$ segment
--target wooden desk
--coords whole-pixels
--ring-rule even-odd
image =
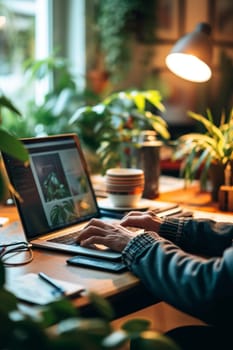
[[[210,193],[206,191],[202,191],[199,184],[198,183],[196,184],[186,188],[168,192],[160,193],[159,197],[155,199],[157,199],[163,201],[168,201],[177,203],[191,209],[196,210],[201,210],[209,212],[219,212],[218,205],[218,203],[214,203],[211,201],[211,197]]]
[[[233,218],[233,212],[220,211],[218,202],[212,202],[210,192],[204,191],[200,189],[199,183],[186,188],[168,192],[160,193],[159,197],[155,200],[173,202],[178,204],[188,209],[195,211],[197,215],[195,216],[205,215],[208,217],[212,217],[218,219],[220,218],[224,220],[229,216],[231,221]],[[197,213],[200,211],[205,213]]]
[[[87,291],[94,291],[108,300],[115,311],[115,319],[153,304],[157,301],[144,287],[136,277],[129,272],[119,274],[115,274],[97,270],[71,266],[66,264],[66,259],[71,255],[40,249],[33,249],[34,255],[33,261],[25,265],[17,267],[7,267],[7,279],[14,281],[15,277],[21,274],[25,274],[31,272],[37,273],[42,271],[55,278],[83,285]],[[82,295],[73,299],[74,305],[78,307],[84,316],[95,315],[95,311],[92,309],[85,292]],[[10,218],[9,226],[4,226],[4,228],[0,228],[0,236],[3,230],[10,229],[12,225],[18,225],[14,223],[18,218],[16,207],[0,207],[0,216],[6,216]],[[19,236],[17,232],[17,238],[24,234],[19,223],[17,228],[13,230],[22,232]]]
[[[32,262],[21,267],[7,268],[7,278],[14,279],[16,275],[32,272],[36,273],[43,271],[56,278],[79,283],[85,286],[87,290],[95,291],[105,298],[110,301],[115,311],[115,317],[118,318],[158,302],[143,286],[137,278],[129,272],[117,274],[82,268],[74,267],[66,264],[66,259],[70,256],[62,253],[57,253],[50,251],[34,249],[34,258]],[[210,194],[206,192],[201,192],[198,186],[193,186],[188,189],[178,190],[166,193],[162,193],[156,200],[175,202],[189,209],[193,210],[202,211],[202,217],[206,212],[206,216],[212,215],[214,217],[220,215],[220,219],[233,222],[233,213],[220,212],[217,203],[211,203]],[[93,315],[94,312],[89,304],[87,297],[83,295],[72,300],[84,315]],[[9,217],[11,222],[18,220],[17,210],[13,207],[0,207],[0,215]]]

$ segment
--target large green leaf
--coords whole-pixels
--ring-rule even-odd
[[[150,324],[151,322],[147,319],[142,319],[132,318],[134,319],[130,319],[123,324],[122,327],[123,329],[129,333],[135,333],[135,332],[139,333],[149,329]]]
[[[79,318],[75,317],[77,318],[67,318],[63,321],[59,323],[58,328],[59,332],[62,333],[72,332],[73,331],[84,332],[89,335],[94,334],[98,335],[105,336],[110,332],[111,328],[111,327],[108,322],[102,319],[93,317],[91,318]]]
[[[14,294],[4,289],[0,289],[0,301],[1,299],[0,308],[0,314],[3,313],[8,313],[17,309],[17,299]]]
[[[104,347],[104,349],[121,349],[122,346],[127,342],[129,338],[127,333],[122,330],[119,330],[112,333],[106,337],[105,338],[102,343]]]
[[[132,349],[137,350],[157,350],[155,349],[162,350],[181,350],[178,345],[175,344],[173,340],[158,332],[154,331],[144,331],[146,332],[142,332],[138,338],[132,340]]]
[[[109,320],[113,319],[114,315],[114,312],[111,306],[106,299],[104,299],[97,294],[93,292],[89,293],[89,298],[91,302],[96,309],[100,314],[103,317]]]
[[[167,129],[166,127],[165,127],[160,123],[156,121],[152,120],[150,122],[153,128],[158,134],[162,136],[163,139],[168,140],[170,138],[170,134]]]
[[[135,104],[139,111],[144,111],[145,109],[145,99],[143,95],[141,94],[136,93],[135,96],[133,94],[133,99]]]
[[[208,155],[208,156],[203,164],[204,164],[200,177],[200,180],[201,184],[205,186],[208,178],[209,173],[209,169],[212,162],[212,158],[211,155]]]
[[[165,106],[162,104],[161,99],[162,99],[159,91],[155,90],[147,90],[149,91],[145,91],[144,94],[146,98],[153,106],[157,107],[160,111],[164,112],[165,110]]]
[[[4,129],[0,128],[0,151],[2,151],[24,162],[28,161],[28,152],[22,143],[17,139],[6,131]]]
[[[70,300],[66,299],[67,298],[63,298],[61,299],[53,302],[49,304],[48,305],[42,312],[42,323],[44,327],[48,327],[65,319],[77,317],[79,313],[78,310],[73,305]]]
[[[203,116],[199,114],[189,111],[188,114],[189,116],[203,124],[209,133],[211,137],[216,138],[221,138],[222,136],[221,130],[215,125],[214,124],[212,120],[209,120]]]
[[[0,107],[4,107],[19,115],[20,117],[21,115],[20,111],[16,108],[8,98],[2,95],[1,97],[0,95]]]

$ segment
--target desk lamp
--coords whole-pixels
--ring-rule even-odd
[[[166,63],[169,69],[174,73],[180,77],[187,80],[194,82],[204,82],[209,80],[211,76],[211,72],[210,65],[212,53],[212,47],[210,33],[211,35],[211,28],[209,24],[205,23],[199,23],[193,32],[187,34],[179,39],[175,44],[170,52],[166,58]]]

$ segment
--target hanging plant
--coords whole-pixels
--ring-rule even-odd
[[[108,0],[100,0],[97,11],[98,17],[98,24],[100,43],[101,48],[105,56],[105,62],[107,70],[111,73],[117,73],[122,75],[127,70],[130,63],[130,59],[132,50],[132,45],[135,41],[139,43],[150,44],[155,42],[156,12],[156,0],[151,0],[146,2],[146,6],[144,0],[120,0],[116,1]]]

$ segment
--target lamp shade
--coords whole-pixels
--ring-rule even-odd
[[[189,33],[178,40],[175,44],[170,52],[166,58],[166,63],[168,67],[172,72],[181,77],[187,80],[195,82],[204,82],[209,80],[211,76],[211,70],[212,46],[210,34],[211,34],[211,28],[209,24],[205,23],[199,23],[193,32]]]

